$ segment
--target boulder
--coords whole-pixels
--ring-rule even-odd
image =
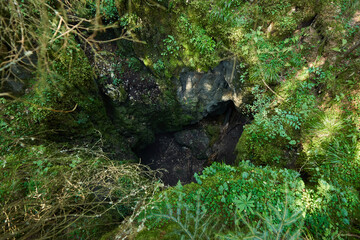
[[[211,152],[210,148],[209,143],[210,142],[208,137],[204,130],[198,129],[194,129],[190,130],[185,130],[178,132],[177,131],[174,135],[176,142],[180,145],[190,149],[192,153],[193,156],[198,159],[206,159],[210,156]]]
[[[223,106],[231,100],[238,109],[241,105],[243,96],[239,94],[240,90],[240,86],[237,86],[236,81],[239,77],[240,71],[236,62],[232,61],[223,61],[218,66],[206,73],[183,70],[177,82],[177,97],[184,111],[193,117],[193,122],[197,122],[210,114],[216,113],[221,114],[221,110],[227,108]]]
[[[142,159],[142,163],[148,165],[153,169],[159,169],[164,170],[162,179],[166,185],[175,185],[179,180],[184,184],[194,181],[194,174],[202,171],[205,163],[212,152],[211,151],[209,143],[209,139],[203,129],[192,129],[190,130],[185,130],[174,133],[168,133],[157,135],[155,142],[147,146],[139,155]]]

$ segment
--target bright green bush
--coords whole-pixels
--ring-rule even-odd
[[[358,177],[360,173],[360,161],[358,137],[358,131],[350,117],[344,118],[338,108],[335,106],[323,112],[316,114],[311,121],[306,124],[306,129],[303,133],[303,146],[304,150],[303,169],[313,177],[309,180],[316,181],[321,178],[338,185],[353,187],[360,190],[360,182]]]
[[[230,231],[225,234],[219,234],[219,239],[233,240],[240,239],[274,239],[278,240],[283,239],[300,239],[303,234],[304,226],[304,219],[302,211],[289,211],[287,204],[286,200],[283,207],[275,207],[269,204],[269,208],[272,214],[268,215],[257,212],[257,214],[260,219],[259,221],[255,222],[250,221],[246,219],[240,214],[238,213],[240,219],[235,221],[235,231]],[[246,225],[247,229],[243,230],[239,227],[238,223],[242,223]]]
[[[166,191],[160,195],[160,200],[154,200],[154,208],[150,209],[147,213],[144,218],[149,220],[146,224],[152,234],[157,229],[161,229],[168,234],[173,234],[170,232],[166,232],[168,227],[174,228],[171,218],[165,217],[173,213],[176,219],[184,219],[178,214],[183,213],[189,218],[193,221],[201,215],[201,224],[205,224],[210,232],[205,233],[208,235],[214,234],[211,229],[221,232],[220,229],[233,229],[237,212],[250,221],[258,221],[259,217],[256,213],[260,213],[264,215],[271,215],[272,211],[269,205],[283,208],[286,204],[291,211],[300,211],[305,213],[305,207],[302,202],[304,188],[305,188],[303,181],[299,178],[299,174],[291,170],[266,167],[256,167],[248,162],[243,162],[237,167],[233,167],[228,165],[216,163],[209,167],[205,168],[201,176],[195,175],[198,183],[193,183],[183,186],[179,185]],[[191,231],[198,231],[191,227]],[[142,236],[147,236],[145,231]],[[181,224],[175,223],[182,228]],[[165,199],[161,198],[162,195]]]
[[[213,238],[217,235],[224,239],[236,239],[246,237],[272,236],[277,240],[276,236],[298,237],[307,235],[320,239],[344,236],[349,232],[353,231],[357,224],[360,212],[358,208],[359,200],[358,194],[354,188],[339,186],[320,179],[315,189],[306,187],[296,171],[266,167],[256,167],[248,162],[243,162],[237,167],[215,163],[211,166],[204,169],[202,175],[195,175],[197,182],[182,186],[180,183],[175,187],[168,189],[153,200],[142,219],[147,229],[142,231],[138,239],[148,239],[151,235],[153,240],[161,234],[166,239],[179,239],[182,235],[192,239],[203,239],[195,236],[198,234]],[[305,231],[304,225],[309,230]]]
[[[315,190],[310,190],[307,192],[308,196],[304,198],[307,205],[308,213],[306,219],[306,225],[315,239],[323,239],[336,238],[347,237],[348,233],[356,231],[357,226],[359,223],[360,212],[359,205],[359,193],[352,187],[339,185],[320,179]]]
[[[275,97],[264,94],[265,91],[258,86],[254,86],[253,92],[255,96],[255,100],[249,108],[254,118],[252,122],[244,127],[244,131],[238,142],[236,149],[237,153],[237,161],[250,160],[260,164],[274,164],[280,166],[287,166],[292,160],[286,155],[286,151],[290,151],[298,144],[299,140],[298,134],[301,128],[303,117],[298,113],[287,109],[283,109],[276,107],[271,107],[272,102],[275,101]]]

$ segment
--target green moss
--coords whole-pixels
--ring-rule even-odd
[[[277,148],[270,145],[272,144],[263,145],[260,145],[253,140],[250,134],[245,128],[236,146],[237,157],[235,163],[236,164],[237,164],[244,160],[250,160],[262,164],[269,162],[270,159],[276,159],[283,154],[280,147]]]
[[[177,240],[182,238],[177,234],[175,233],[180,229],[178,228],[180,227],[173,223],[169,223],[158,229],[146,230],[146,229],[142,231],[137,235],[135,239],[140,240],[160,240],[158,239],[167,240]]]
[[[210,136],[210,146],[214,146],[213,145],[219,138],[221,130],[219,125],[212,125],[208,124],[210,125],[206,125],[205,129],[207,134]]]
[[[117,106],[113,105],[114,110],[113,114],[114,124],[123,135],[131,138],[131,146],[136,149],[140,149],[155,140],[155,133],[163,131],[173,131],[181,129],[181,127],[187,124],[191,121],[191,118],[183,113],[178,103],[173,95],[165,95],[160,96],[158,100],[149,104],[145,104],[141,102],[135,102],[129,101]]]
[[[30,136],[36,136],[36,139],[49,140],[58,142],[80,137],[83,141],[97,139],[104,137],[104,147],[108,149],[118,149],[113,146],[125,147],[124,143],[108,117],[96,84],[94,80],[93,71],[87,58],[82,50],[76,45],[64,49],[60,51],[54,60],[52,72],[45,72],[40,68],[38,74],[39,78],[32,81],[29,84],[27,93],[16,101],[4,101],[6,108],[2,108],[0,111],[6,117],[1,120],[4,130],[13,132],[12,137],[19,138],[26,138]],[[7,143],[11,144],[10,139]]]

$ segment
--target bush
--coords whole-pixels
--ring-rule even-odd
[[[346,237],[348,233],[355,232],[358,224],[359,224],[360,211],[359,207],[359,194],[353,187],[346,187],[339,185],[320,179],[315,190],[316,191],[310,190],[306,194],[310,194],[304,198],[304,202],[307,202],[308,213],[305,222],[311,233],[315,239],[322,239],[337,238],[341,239],[342,236]]]
[[[302,203],[303,191],[305,187],[298,173],[291,170],[283,169],[276,169],[268,167],[256,167],[248,162],[242,162],[238,167],[234,167],[223,164],[216,163],[206,168],[200,176],[196,175],[197,183],[193,183],[183,186],[179,185],[173,188],[168,189],[165,193],[161,194],[158,199],[154,200],[154,207],[148,211],[144,218],[147,222],[147,226],[150,230],[149,234],[153,234],[158,229],[160,229],[168,234],[179,227],[184,229],[183,223],[187,223],[192,227],[188,230],[193,233],[198,231],[191,222],[192,221],[201,221],[197,226],[203,226],[202,228],[210,238],[216,232],[221,232],[221,229],[234,230],[234,222],[236,218],[236,212],[240,213],[243,217],[252,222],[260,220],[256,212],[269,216],[273,213],[270,205],[282,208],[288,206],[289,211],[305,211],[305,207]],[[178,227],[174,227],[173,223],[176,218],[175,223]],[[191,221],[183,221],[190,217]],[[142,236],[147,236],[145,231]],[[241,228],[246,227],[242,223]]]

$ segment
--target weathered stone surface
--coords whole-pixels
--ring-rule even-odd
[[[200,159],[206,159],[210,156],[211,152],[209,146],[209,139],[208,137],[204,131],[200,129],[194,129],[190,130],[186,130],[175,133],[174,136],[177,143],[190,149],[195,158]]]
[[[228,101],[233,101],[236,107],[240,106],[242,102],[242,96],[239,87],[234,84],[236,79],[238,79],[240,71],[236,66],[238,65],[232,61],[224,61],[212,70],[206,73],[183,71],[180,75],[177,88],[177,97],[183,108],[186,113],[192,115],[195,123],[210,114],[217,111],[222,108],[224,103]]]
[[[224,162],[228,164],[233,164],[237,155],[234,151],[237,143],[242,133],[244,124],[249,120],[240,113],[234,110],[231,105],[225,114],[216,119],[212,118],[202,120],[200,124],[192,125],[191,128],[173,133],[160,134],[155,137],[154,143],[150,144],[139,154],[142,163],[148,165],[154,169],[165,169],[162,179],[165,184],[174,185],[180,180],[183,184],[194,181],[193,173],[200,173],[205,166],[215,161],[220,162]],[[206,126],[210,124],[218,124],[219,128],[219,132],[214,142],[210,144],[210,134],[205,132]],[[225,124],[223,118],[227,119]],[[229,115],[228,119],[225,115]]]
[[[148,70],[142,62],[135,57],[125,56],[117,53],[119,49],[116,44],[109,43],[100,45],[101,49],[100,53],[101,57],[96,58],[92,57],[92,64],[95,68],[98,77],[97,81],[102,92],[117,104],[125,102],[127,100],[141,103],[150,104],[157,100],[161,92],[155,78]]]
[[[34,76],[33,71],[35,71],[34,67],[32,66],[36,66],[37,62],[37,58],[35,54],[30,54],[23,58],[21,62],[17,62],[11,65],[10,67],[10,71],[8,72],[12,73],[6,76],[6,77],[2,79],[3,83],[3,84],[0,88],[5,92],[10,92],[14,95],[15,95],[19,96],[24,94],[27,82]]]
[[[175,138],[173,134],[162,134],[157,137],[154,143],[149,145],[140,155],[143,164],[149,165],[153,169],[161,169],[165,170],[162,179],[165,184],[174,185],[179,181],[180,181],[184,184],[194,181],[193,173],[198,173],[202,171],[204,163],[206,162],[206,159],[197,159],[194,154],[198,152],[194,152],[189,148],[185,146],[178,143]],[[191,140],[186,142],[187,145]],[[193,139],[194,143],[197,140]]]
[[[19,80],[8,80],[4,82],[4,91],[9,91],[16,95],[20,95],[24,93],[25,84]]]

